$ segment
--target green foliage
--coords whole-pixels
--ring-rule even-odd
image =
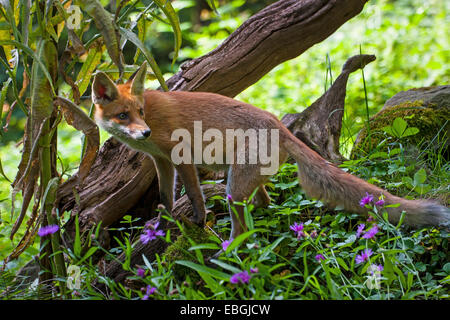
[[[383,127],[383,130],[390,135],[400,139],[405,137],[417,134],[419,131],[419,129],[415,127],[407,127],[407,122],[401,118],[395,118],[391,126],[389,126]]]
[[[441,146],[446,144],[436,138],[447,139],[446,133],[450,127],[448,120],[450,116],[450,109],[445,107],[437,108],[430,106],[424,106],[422,101],[416,101],[402,103],[396,106],[386,107],[369,121],[370,135],[366,127],[362,129],[359,133],[358,139],[354,145],[351,153],[350,158],[356,158],[367,153],[377,147],[380,151],[386,151],[389,144],[396,141],[412,147],[422,145],[435,151]]]

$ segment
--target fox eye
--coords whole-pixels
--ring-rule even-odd
[[[144,112],[142,108],[139,110],[139,114],[142,116],[144,116]]]
[[[128,113],[122,112],[124,113],[119,113],[117,116],[118,119],[121,120],[127,120],[128,118]]]

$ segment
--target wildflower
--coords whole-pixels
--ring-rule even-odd
[[[223,252],[224,250],[225,252],[227,248],[232,241],[232,239],[228,240],[223,241],[221,245],[222,245]]]
[[[376,233],[378,233],[379,229],[378,231],[378,227],[375,223],[372,228],[365,233],[362,237],[362,238],[366,239],[370,239],[374,237]]]
[[[373,196],[369,194],[367,193],[369,192],[366,192],[366,196],[361,199],[360,201],[360,205],[361,207],[365,207],[365,206],[373,201]]]
[[[140,277],[144,277],[145,273],[145,270],[141,268],[138,268],[137,271],[137,275]]]
[[[369,215],[367,219],[367,222],[371,222],[376,220],[372,217],[374,216]]]
[[[375,205],[379,206],[383,206],[385,203],[386,202],[382,199],[378,200],[376,203],[375,201]]]
[[[159,224],[160,223],[156,223],[153,227],[153,229],[145,229],[143,234],[140,237],[140,239],[143,244],[147,244],[148,242],[156,239],[156,236],[163,236],[166,234],[161,230],[156,230]]]
[[[359,255],[357,255],[355,260],[357,264],[359,264],[369,259],[369,258],[373,253],[374,252],[370,249],[366,249]]]
[[[155,287],[151,287],[149,284],[146,289],[146,295],[141,299],[144,300],[148,300],[150,295],[152,295],[156,290],[156,288]]]
[[[297,234],[297,238],[303,237],[305,235],[303,231],[304,227],[303,223],[297,224],[297,222],[294,222],[294,224],[290,226],[290,229],[293,231]]]
[[[370,289],[380,289],[381,273],[382,269],[383,271],[383,266],[381,265],[371,264],[367,270],[369,274],[365,283],[366,286]]]
[[[260,270],[256,267],[254,268],[250,268],[250,273],[258,273],[259,271]]]
[[[47,225],[49,226],[44,226],[39,229],[38,234],[41,237],[43,237],[54,233],[58,231],[59,230],[59,226],[57,225]]]
[[[314,229],[315,230],[311,231],[310,236],[312,238],[318,237],[316,236],[318,235],[316,230]]]
[[[361,235],[365,227],[365,224],[360,224],[357,229],[356,237],[359,238]]]
[[[380,265],[374,264],[373,264],[366,270],[372,275],[377,274],[378,274],[385,269],[384,268],[380,263]]]
[[[321,254],[317,254],[315,257],[316,261],[319,262],[322,260],[325,260],[325,257]]]
[[[243,271],[238,273],[237,273],[230,277],[230,282],[234,284],[241,282],[245,284],[246,284],[249,282],[250,278],[250,276],[248,272],[247,271]]]
[[[229,202],[233,202],[233,200],[231,194],[227,194],[227,199]]]

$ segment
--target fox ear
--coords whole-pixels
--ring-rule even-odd
[[[97,72],[94,78],[92,86],[92,100],[94,104],[106,104],[116,99],[119,95],[117,88],[114,82],[103,72]]]
[[[147,70],[147,62],[145,61],[138,70],[132,78],[131,90],[131,94],[138,96],[142,95],[145,89],[144,86]]]

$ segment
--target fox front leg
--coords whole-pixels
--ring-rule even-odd
[[[171,213],[173,207],[174,191],[174,168],[171,162],[164,158],[154,156],[153,159],[157,170],[159,187],[161,203],[165,206],[168,212]]]
[[[196,168],[193,164],[181,164],[176,167],[177,172],[180,176],[185,186],[186,193],[192,204],[193,212],[192,222],[200,226],[204,226],[206,221],[206,212],[205,203],[201,189]]]

